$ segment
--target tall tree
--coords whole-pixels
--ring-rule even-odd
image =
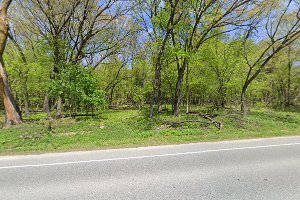
[[[27,26],[31,28],[33,32],[43,40],[47,42],[50,47],[50,52],[53,56],[54,60],[53,67],[53,71],[50,76],[50,79],[53,80],[57,78],[61,70],[69,63],[76,64],[80,64],[91,67],[95,69],[102,63],[109,60],[109,56],[117,55],[121,48],[128,45],[128,39],[135,31],[134,24],[130,23],[130,19],[124,15],[130,10],[131,4],[126,4],[118,0],[105,0],[101,1],[95,0],[65,0],[57,1],[35,0],[18,1],[22,8],[25,22],[27,20]],[[61,116],[61,111],[62,99],[58,96],[57,103],[57,116]],[[45,103],[49,102],[46,97]]]
[[[245,60],[248,66],[248,71],[242,88],[241,97],[241,110],[244,116],[246,113],[246,94],[247,90],[250,85],[261,73],[272,59],[276,55],[280,52],[286,48],[291,45],[300,38],[300,5],[295,2],[297,1],[289,0],[285,2],[273,0],[268,6],[266,10],[262,16],[259,16],[259,20],[256,23],[257,29],[255,29],[252,27],[248,30],[245,39]],[[254,30],[259,30],[260,38],[262,35],[266,35],[265,39],[261,40],[261,47],[262,47],[260,51],[255,50],[255,55],[250,56],[247,50],[247,47],[250,46],[248,42],[252,35]]]
[[[147,33],[152,42],[156,43],[157,47],[154,54],[153,58],[154,72],[155,70],[153,85],[153,94],[151,95],[150,106],[150,118],[153,118],[155,114],[154,110],[154,106],[157,101],[158,104],[158,110],[161,110],[161,93],[162,77],[161,73],[162,69],[165,52],[167,50],[168,42],[170,38],[172,30],[176,24],[178,24],[181,19],[182,14],[178,14],[180,11],[180,4],[184,2],[181,0],[168,0],[164,1],[158,0],[152,0],[150,1],[144,1],[139,4],[141,12],[138,16],[142,20],[141,25]]]
[[[8,31],[9,27],[7,11],[12,2],[12,0],[4,0],[2,3],[0,10],[0,94],[4,105],[5,111],[5,124],[8,125],[14,125],[22,123],[22,120],[21,113],[18,107],[17,103],[12,94],[9,83],[4,63],[3,56],[8,36]]]
[[[175,55],[177,63],[178,76],[176,86],[174,98],[174,115],[179,115],[182,95],[182,88],[185,72],[189,62],[189,58],[199,50],[205,42],[214,37],[226,33],[231,32],[247,25],[247,21],[260,10],[255,8],[258,7],[253,0],[240,0],[220,1],[212,0],[208,1],[198,0],[192,0],[188,1],[184,1],[185,3],[181,10],[184,10],[183,19],[179,25],[172,30],[172,39],[174,47],[177,51]]]

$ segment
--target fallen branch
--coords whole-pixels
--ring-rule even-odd
[[[192,112],[187,113],[190,115],[198,115],[205,119],[209,120],[211,123],[209,124],[212,124],[216,126],[220,131],[223,127],[222,123],[214,120],[215,117],[219,116],[218,114],[212,115],[210,115],[206,113]]]
[[[222,128],[222,124],[218,122],[213,121],[209,122],[204,122],[200,120],[186,120],[184,121],[175,122],[169,121],[164,122],[163,126],[164,124],[168,129],[168,127],[172,127],[176,128],[177,127],[182,126],[186,123],[200,123],[206,125],[206,127],[211,125],[215,125],[220,131]]]
[[[205,119],[209,120],[212,124],[214,124],[220,131],[223,127],[223,126],[221,122],[218,122],[214,120],[212,116],[210,116],[207,114],[199,113],[199,115]]]

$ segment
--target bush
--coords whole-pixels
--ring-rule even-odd
[[[66,65],[61,71],[56,80],[51,81],[49,84],[49,92],[51,97],[56,98],[61,97],[64,101],[64,106],[67,105],[70,110],[74,112],[77,108],[100,108],[106,105],[105,96],[103,91],[98,88],[98,83],[91,70],[90,70],[79,65]]]

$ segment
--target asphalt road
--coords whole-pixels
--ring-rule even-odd
[[[295,200],[300,200],[300,137],[279,138],[227,142],[205,143],[169,146],[126,149],[82,152],[22,156],[0,157],[0,200],[15,199],[29,200],[56,199],[136,199],[140,200],[157,199],[161,200],[168,199],[248,199],[259,200],[263,199],[278,200],[288,199]]]

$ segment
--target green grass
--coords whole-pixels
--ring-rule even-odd
[[[204,125],[209,121],[195,115],[183,115],[177,118],[165,113],[158,118],[151,120],[145,117],[145,111],[127,110],[114,110],[104,111],[98,115],[93,117],[86,117],[66,118],[54,121],[47,121],[45,113],[38,113],[24,119],[27,121],[23,125],[10,128],[4,128],[0,130],[0,154],[4,155],[11,154],[18,154],[81,150],[100,149],[143,146],[169,144],[174,144],[196,142],[230,140],[253,138],[296,135],[300,135],[300,112],[285,112],[266,109],[257,109],[252,111],[245,119],[241,120],[239,115],[228,111],[219,112],[220,115],[215,120],[223,123],[223,129],[219,130],[213,125]],[[182,126],[172,127],[165,125],[165,121],[172,122],[184,121],[187,120],[198,120],[202,122],[198,123],[184,123]],[[204,111],[205,108],[198,108],[198,111]]]

